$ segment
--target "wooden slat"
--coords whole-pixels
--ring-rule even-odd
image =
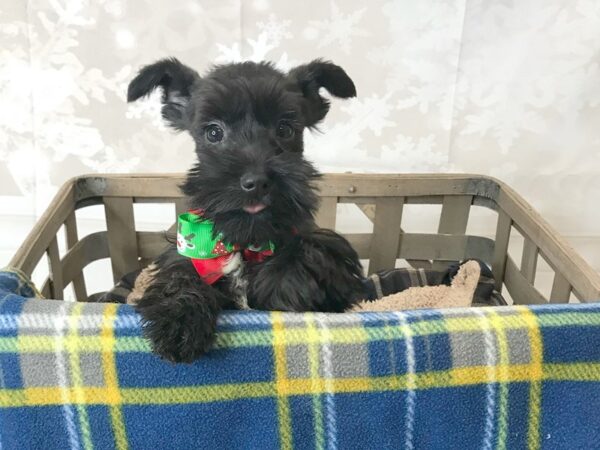
[[[600,296],[600,275],[578,254],[572,248],[526,201],[511,188],[501,182],[497,182],[500,189],[496,198],[499,207],[513,218],[515,228],[525,237],[531,239],[534,243],[546,257],[547,261],[555,271],[559,272],[566,278],[576,291],[580,293],[583,297],[582,301],[596,301]]]
[[[373,232],[373,238],[371,242],[369,269],[369,274],[384,269],[394,268],[398,252],[400,237],[400,228],[404,201],[403,197],[394,198],[382,197],[376,200],[376,207]]]
[[[124,275],[139,268],[137,244],[132,198],[124,197],[109,197],[104,199],[107,228],[109,249],[113,274],[113,279],[115,283]]]
[[[462,236],[413,233],[404,233],[402,237],[402,244],[399,248],[397,258],[413,261],[421,267],[427,260],[434,259],[453,261],[460,259],[458,255],[463,255],[467,258],[475,258],[480,259],[490,264],[493,257],[494,241],[488,238],[477,236]],[[370,259],[372,234],[367,233],[343,234],[362,259]]]
[[[56,236],[51,241],[48,250],[49,271],[50,291],[52,299],[62,300],[64,297],[63,293],[64,289],[62,269],[62,265],[60,259],[57,239]]]
[[[91,263],[98,260],[110,257],[108,247],[107,232],[102,231],[90,234],[84,237],[75,244],[65,255],[62,261],[63,278],[65,285],[69,283],[82,273],[84,268]],[[87,296],[82,298],[86,300]]]
[[[570,284],[564,276],[560,272],[556,272],[555,275],[551,292],[550,297],[550,303],[568,303],[569,301],[572,288]]]
[[[444,199],[437,233],[441,234],[464,235],[466,231],[471,206],[473,198],[472,196],[445,196]],[[443,270],[448,266],[448,262],[443,262],[437,261],[433,263],[434,270]],[[464,259],[464,254],[460,259]]]
[[[402,244],[398,256],[409,261],[430,260],[455,261],[466,258],[475,258],[480,259],[489,264],[492,260],[494,242],[488,238],[477,236],[451,235],[443,235],[412,233],[407,233],[402,236]]]
[[[359,208],[371,222],[374,222],[375,216],[375,204],[373,204],[376,200],[374,196],[370,201],[373,203],[364,203],[356,204]],[[432,262],[428,260],[422,259],[407,259],[407,264],[408,262],[411,267],[415,268],[432,269]],[[403,247],[404,238],[405,234],[403,229],[400,227],[400,242],[399,246]],[[405,204],[407,203],[408,199],[405,199]]]
[[[36,223],[9,263],[11,267],[20,268],[26,275],[30,276],[48,248],[52,239],[56,237],[57,232],[65,221],[69,213],[73,211],[74,207],[74,180],[63,185],[46,210]]]
[[[166,234],[169,235],[176,235],[177,233],[178,222],[176,221],[166,230]],[[138,248],[139,246],[139,241],[138,243]],[[163,235],[165,234],[163,233],[162,233]]]
[[[539,255],[539,251],[538,247],[534,244],[532,240],[528,238],[525,238],[523,251],[521,263],[521,272],[525,278],[530,284],[534,284],[536,275],[538,255]]]
[[[323,228],[331,229],[335,229],[336,223],[337,197],[332,197],[321,197],[321,201],[320,206],[315,218],[316,223],[318,227]]]
[[[178,216],[183,213],[187,211],[187,203],[185,199],[181,198],[175,201],[175,211],[176,215],[175,220],[177,223]]]
[[[429,174],[408,174],[400,176],[391,174],[376,174],[371,175],[357,174],[331,174],[325,176],[317,183],[322,194],[329,195],[350,197],[387,196],[401,196],[408,197],[452,195],[477,195],[490,198],[495,198],[499,189],[499,185],[494,179],[477,175],[447,174],[436,176]]]
[[[50,279],[46,279],[46,280],[42,286],[40,292],[43,298],[48,299],[52,299],[51,284],[51,283]]]
[[[405,204],[416,204],[423,205],[421,204],[433,205],[442,204],[444,196],[440,195],[420,195],[416,196],[405,196]],[[358,205],[369,204],[374,204],[378,196],[360,196],[356,197],[340,196],[338,199],[338,203],[353,203]]]
[[[138,195],[132,197],[134,204],[136,203],[145,204],[143,203],[158,204],[166,204],[170,203],[174,204],[179,201],[185,203],[185,199],[182,197],[182,193],[179,197],[154,197]]]
[[[170,244],[166,237],[164,232],[137,232],[138,253],[141,259],[154,259],[164,252]]]
[[[510,236],[512,220],[504,211],[499,210],[494,250],[494,255],[492,263],[492,270],[495,281],[495,289],[499,292],[501,292],[507,257],[507,252]]]
[[[500,184],[494,179],[480,175],[462,174],[354,174],[327,174],[315,183],[323,196],[347,196],[351,197],[380,196],[408,196],[412,197],[453,195],[477,195],[489,198],[496,198]],[[182,195],[178,187],[184,180],[184,174],[124,174],[104,174],[76,179],[78,200],[95,196],[133,197],[137,196],[163,198],[167,197],[176,198]]]
[[[518,269],[512,258],[508,257],[506,263],[504,275],[504,281],[507,289],[513,299],[515,304],[546,304],[547,300],[544,297],[536,288],[527,281]]]
[[[464,234],[466,230],[473,197],[465,195],[459,196],[445,196],[443,203],[438,230],[438,233],[443,234]]]
[[[412,268],[419,269],[431,270],[433,269],[433,265],[431,261],[427,260],[412,259],[408,259],[406,260]]]
[[[78,241],[78,237],[76,221],[76,217],[74,211],[71,211],[65,222],[65,231],[67,247],[68,250],[72,249],[74,245],[76,245]],[[76,300],[81,301],[87,300],[87,295],[84,277],[83,276],[83,265],[80,269],[79,274],[73,277],[72,282]],[[64,258],[63,261],[63,276],[64,272]],[[65,280],[65,284],[70,282]]]
[[[375,217],[375,206],[374,202],[370,204],[358,204],[356,205],[371,222],[373,222]]]

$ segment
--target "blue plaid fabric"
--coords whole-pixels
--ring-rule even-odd
[[[294,314],[274,312],[227,312],[221,316],[215,349],[193,365],[171,365],[154,356],[140,333],[139,316],[128,306],[112,304],[88,304],[36,299],[32,285],[18,272],[2,272],[0,276],[0,449],[142,449],[235,448],[378,449],[395,448],[502,449],[537,448],[560,449],[592,449],[600,446],[600,304],[477,308],[462,310],[426,310],[396,313]]]

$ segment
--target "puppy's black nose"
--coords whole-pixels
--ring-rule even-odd
[[[266,193],[269,187],[269,182],[266,176],[262,175],[254,174],[246,174],[241,177],[240,182],[241,187],[245,192],[258,194],[259,195]]]

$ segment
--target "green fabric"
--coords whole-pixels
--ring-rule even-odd
[[[187,212],[178,216],[178,251],[180,255],[195,259],[214,259],[240,249],[236,246],[225,242],[224,243],[222,233],[214,234],[214,226],[213,222],[195,213]],[[274,251],[275,247],[271,241],[259,247],[249,246],[249,250],[257,252],[268,250]]]

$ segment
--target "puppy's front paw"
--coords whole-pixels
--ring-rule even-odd
[[[142,317],[144,334],[151,342],[153,351],[163,358],[172,362],[180,362],[191,363],[208,351],[213,341],[216,328],[216,321],[220,308],[216,290],[202,283],[198,278],[190,279],[183,275],[176,276],[159,272],[154,281],[148,288],[136,307]]]

